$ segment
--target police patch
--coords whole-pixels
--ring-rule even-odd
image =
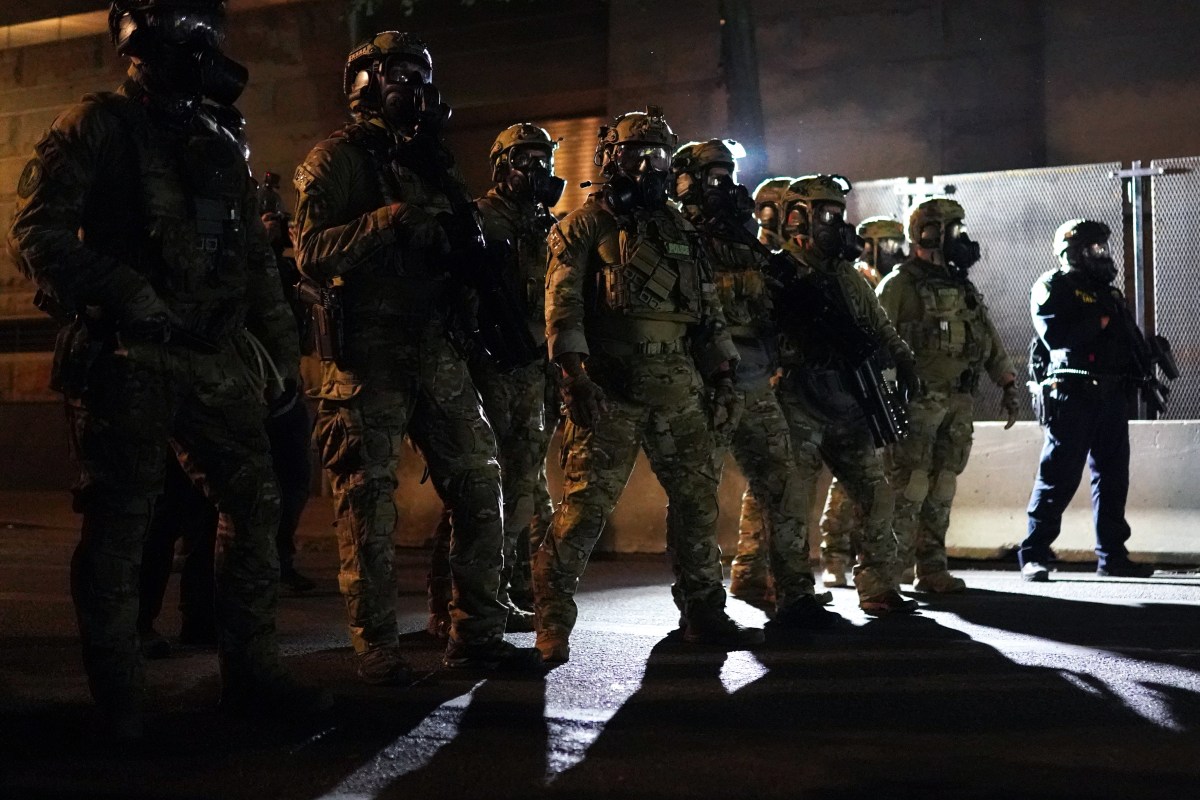
[[[22,199],[28,199],[34,191],[41,184],[44,174],[44,169],[42,163],[38,158],[33,158],[25,166],[19,178],[17,188],[18,196]]]
[[[1039,281],[1032,286],[1031,294],[1031,298],[1034,304],[1039,307],[1045,304],[1050,299],[1050,288],[1047,283],[1043,281]]]

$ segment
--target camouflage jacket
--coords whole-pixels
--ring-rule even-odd
[[[978,289],[970,281],[954,277],[944,268],[913,256],[892,270],[876,290],[883,307],[916,355],[918,372],[932,392],[974,391],[980,372],[985,371],[998,386],[1005,375],[1014,371],[1013,365],[1002,344]]]
[[[783,249],[797,259],[804,268],[823,274],[841,293],[859,325],[872,333],[896,362],[912,362],[914,358],[912,351],[898,333],[869,285],[850,262],[842,259],[822,259],[811,250],[790,241]],[[798,341],[786,340],[783,346],[783,362],[785,366],[819,369],[837,365],[839,361],[837,348],[826,338],[806,337]]]
[[[203,105],[184,129],[171,128],[148,109],[143,90],[130,79],[115,93],[91,95],[61,114],[38,144],[20,179],[16,212],[8,241],[19,267],[63,310],[71,315],[94,307],[104,323],[115,326],[157,312],[168,311],[179,328],[227,348],[244,326],[264,344],[284,376],[296,377],[299,358],[294,316],[283,296],[273,254],[257,211],[255,189],[240,143]]]
[[[380,127],[362,122],[352,124],[315,146],[295,172],[294,183],[299,195],[295,218],[297,265],[306,277],[322,285],[337,283],[342,287],[345,341],[342,354],[336,362],[327,362],[320,396],[338,400],[355,394],[367,379],[384,388],[408,378],[394,357],[401,348],[412,349],[416,333],[441,328],[448,278],[447,243],[437,216],[456,212],[453,197],[466,197],[465,186],[450,154],[438,143],[405,143],[413,160],[399,160],[394,150],[394,139]]]
[[[710,225],[696,223],[706,247],[716,289],[729,332],[739,354],[738,383],[740,388],[753,390],[766,388],[778,365],[777,334],[772,297],[764,280],[763,268],[769,258],[765,247],[757,242],[753,235],[739,225]]]
[[[668,207],[620,221],[594,193],[582,208],[575,210],[552,228],[548,238],[549,257],[546,281],[546,333],[549,355],[553,360],[566,353],[590,354],[594,348],[616,357],[638,352],[661,352],[680,342],[687,343],[702,374],[712,375],[724,361],[737,361],[737,352],[730,338],[702,246],[692,225],[675,209]]]
[[[530,202],[522,203],[504,195],[494,188],[476,202],[482,223],[484,236],[490,247],[500,247],[505,251],[507,271],[504,278],[512,295],[522,304],[521,313],[528,321],[535,340],[540,344],[545,342],[545,313],[546,237],[555,219],[541,207]]]

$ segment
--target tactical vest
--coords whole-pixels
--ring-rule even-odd
[[[491,246],[497,238],[506,241],[508,246],[507,265],[509,272],[505,277],[513,294],[522,304],[522,312],[539,342],[544,340],[545,318],[545,280],[547,264],[546,238],[554,221],[550,215],[539,216],[530,205],[528,214],[502,198],[489,194],[477,203],[484,222],[484,232]]]
[[[137,160],[140,231],[113,232],[113,242],[88,242],[102,251],[126,250],[115,254],[143,274],[186,329],[215,341],[242,327],[246,310],[243,299],[248,279],[249,226],[245,215],[253,212],[250,171],[235,136],[201,109],[196,115],[189,131],[173,141],[169,133],[147,123],[145,112],[130,99],[110,92],[85,96],[84,101],[99,104],[119,120]]]
[[[978,291],[970,283],[922,277],[914,283],[924,311],[920,320],[900,324],[898,331],[918,357],[936,356],[962,362],[964,367],[979,367],[987,356],[990,343],[990,335],[986,321],[986,308]]]
[[[619,229],[615,250],[603,242],[600,255],[603,262],[598,278],[598,301],[601,311],[642,320],[690,325],[700,322],[702,313],[702,253],[696,234],[680,219],[675,219],[665,211],[638,219],[635,230]]]
[[[344,277],[344,289],[348,315],[352,327],[361,322],[353,317],[358,313],[365,313],[367,317],[394,317],[419,326],[432,318],[445,306],[446,283],[449,276],[446,261],[397,245],[386,248],[380,255]],[[365,204],[373,208],[400,202],[419,208],[432,216],[455,213],[453,203],[443,188],[412,167],[389,159],[386,153],[377,151],[378,139],[365,131],[363,125],[356,123],[346,127],[339,135],[365,155],[368,180],[375,183]],[[458,180],[445,169],[432,165],[428,171],[446,185]]]
[[[762,255],[760,250],[748,244],[714,236],[708,240],[711,250],[714,281],[730,334],[736,337],[750,338],[765,335],[771,330],[772,305],[761,270]]]

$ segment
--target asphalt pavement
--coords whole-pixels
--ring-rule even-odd
[[[680,642],[665,558],[635,557],[593,561],[584,579],[571,661],[540,678],[499,678],[440,671],[440,651],[423,632],[425,551],[401,549],[398,558],[402,644],[421,676],[412,688],[370,688],[355,682],[332,548],[302,551],[299,566],[319,581],[316,592],[282,599],[280,623],[287,663],[299,677],[330,687],[339,702],[330,716],[300,724],[226,720],[213,710],[218,691],[214,654],[179,648],[170,659],[148,663],[150,742],[140,749],[119,749],[97,736],[78,653],[66,571],[75,535],[68,527],[0,526],[0,798],[339,798],[852,798],[1187,798],[1200,793],[1200,574],[1162,570],[1149,580],[1104,579],[1081,570],[1056,572],[1048,584],[1025,584],[1011,568],[961,569],[972,590],[960,597],[915,596],[923,603],[920,615],[872,620],[859,613],[853,590],[835,590],[834,607],[846,625],[824,634],[775,636],[754,652],[721,653]],[[747,624],[763,623],[764,612],[732,599],[730,612]],[[160,627],[168,635],[178,631],[174,580]],[[513,642],[530,645],[533,634],[516,634]]]

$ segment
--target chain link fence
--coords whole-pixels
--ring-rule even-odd
[[[1154,160],[1150,166],[1165,170],[1165,175],[1151,177],[1151,200],[1154,328],[1157,333],[1169,339],[1181,371],[1180,379],[1174,383],[1165,419],[1200,419],[1200,326],[1197,322],[1197,311],[1200,307],[1200,283],[1197,279],[1197,256],[1200,252],[1200,157]]]

